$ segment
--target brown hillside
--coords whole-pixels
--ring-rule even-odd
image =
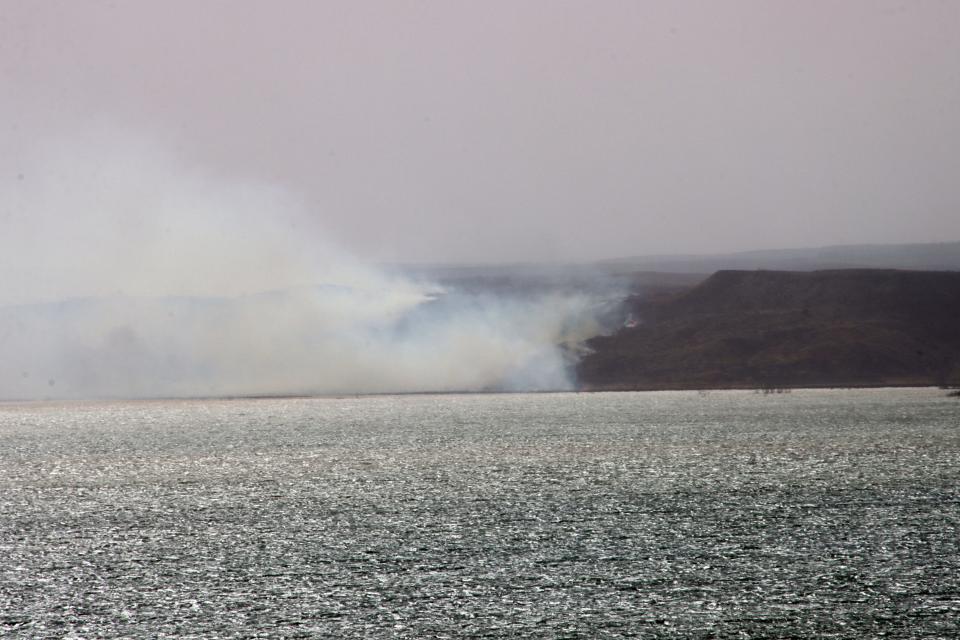
[[[639,325],[593,339],[589,344],[593,352],[581,361],[578,371],[582,387],[588,389],[621,389],[916,385],[956,383],[960,380],[960,272],[931,272],[884,270],[838,270],[809,272],[720,271],[687,292],[664,299],[631,301]]]

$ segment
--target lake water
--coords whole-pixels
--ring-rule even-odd
[[[956,637],[960,635],[960,402],[935,389],[881,389],[760,395],[748,392],[417,396],[309,399],[0,405],[0,638],[87,638],[536,637],[541,638]]]

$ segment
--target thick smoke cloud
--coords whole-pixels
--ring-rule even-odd
[[[289,194],[267,185],[235,181],[190,164],[142,137],[102,129],[38,144],[11,187],[2,187],[3,232],[0,255],[0,398],[152,397],[269,394],[563,389],[572,387],[571,365],[582,340],[600,331],[596,300],[585,294],[546,292],[524,296],[446,290],[434,284],[363,264],[328,242],[313,218]]]

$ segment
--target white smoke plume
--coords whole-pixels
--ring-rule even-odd
[[[571,364],[579,342],[601,330],[590,295],[553,292],[521,297],[453,291],[364,264],[326,241],[314,217],[290,195],[275,187],[232,180],[191,164],[144,138],[103,129],[37,144],[29,157],[19,158],[15,179],[2,181],[0,197],[0,399],[41,398],[225,396],[230,395],[564,389],[572,387]]]

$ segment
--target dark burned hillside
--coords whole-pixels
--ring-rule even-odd
[[[960,272],[936,272],[856,269],[807,272],[756,271],[720,271],[687,292],[657,299],[632,299],[630,303],[637,325],[590,341],[593,353],[584,358],[579,367],[580,384],[586,389],[633,389],[908,385],[960,383]]]

